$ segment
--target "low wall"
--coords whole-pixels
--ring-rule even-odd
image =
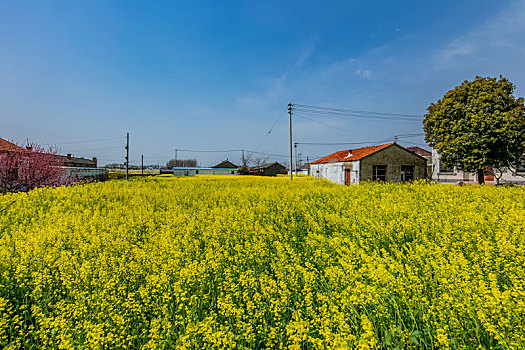
[[[99,168],[77,167],[68,167],[66,171],[66,175],[75,179],[82,180],[94,180],[103,181],[108,179],[109,173],[107,169]]]

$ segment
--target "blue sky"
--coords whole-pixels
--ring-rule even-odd
[[[20,142],[28,140],[43,144],[57,144],[63,152],[88,157],[97,156],[102,164],[123,161],[126,131],[131,135],[131,161],[138,164],[143,153],[146,163],[164,163],[173,157],[174,149],[207,150],[243,149],[285,155],[288,151],[288,123],[283,113],[288,102],[342,108],[423,115],[427,107],[456,85],[477,76],[507,76],[516,86],[516,96],[525,94],[525,1],[443,1],[421,1],[179,1],[0,1],[0,137]],[[298,118],[294,118],[294,142],[371,142],[393,138],[393,134],[422,133],[422,122],[376,121],[358,119]],[[240,153],[195,153],[180,151],[179,158],[198,158],[201,166],[211,165],[225,158],[239,162]],[[301,145],[298,150],[305,157],[315,158],[346,147]],[[424,144],[423,137],[401,139],[403,145]],[[269,156],[269,160],[287,161],[285,157]],[[282,116],[269,135],[269,129]]]

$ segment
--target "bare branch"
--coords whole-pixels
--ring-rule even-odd
[[[15,200],[13,201],[6,206],[2,209],[0,209],[0,212],[2,212],[6,210],[13,204],[17,201]]]

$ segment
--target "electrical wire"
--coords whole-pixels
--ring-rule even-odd
[[[182,149],[178,149],[179,153],[181,151],[187,152],[202,153],[223,153],[240,152],[244,151],[245,152],[264,155],[273,156],[283,157],[287,157],[287,155],[283,155],[264,152],[255,151],[243,149],[239,149],[221,150],[198,150]]]
[[[315,142],[297,142],[298,145],[351,145],[372,144],[377,144],[391,140],[397,138],[407,138],[418,137],[424,135],[424,133],[415,133],[411,134],[402,134],[394,135],[390,138],[376,141],[351,142],[335,142],[331,143]]]
[[[394,122],[418,122],[418,123],[422,121],[422,119],[418,119],[403,117],[393,117],[383,116],[367,115],[347,113],[327,112],[315,110],[311,110],[298,109],[296,112],[296,116],[298,111],[301,114],[311,114],[328,118],[332,117],[333,118],[344,119],[353,118],[369,120],[374,120]]]
[[[380,141],[362,142],[350,142],[330,143],[326,143],[306,142],[299,142],[296,144],[301,145],[356,145],[375,144],[379,144],[383,142],[387,142],[389,140],[378,140]]]
[[[266,134],[262,140],[258,145],[255,150],[258,151],[260,147],[270,134],[281,119],[287,110],[288,107],[280,113],[277,119],[273,124],[269,131]]]
[[[96,150],[117,149],[118,148],[126,149],[125,148],[125,146],[123,145],[119,146],[106,147],[94,148],[87,149],[73,150],[68,150],[68,152],[80,152]]]
[[[385,112],[379,112],[365,111],[359,110],[347,109],[328,107],[317,106],[300,104],[293,104],[294,108],[298,108],[318,110],[325,111],[330,111],[342,113],[351,113],[367,115],[390,116],[407,117],[412,118],[416,118],[420,119],[421,117],[420,115],[410,114],[395,113]]]
[[[295,116],[300,118],[303,119],[326,126],[337,130],[346,132],[352,134],[362,136],[368,136],[357,132],[341,128],[333,125],[327,124],[311,118],[295,114]]]
[[[57,143],[55,144],[57,145],[77,144],[82,143],[91,143],[105,141],[113,140],[117,140],[126,139],[126,137],[114,137],[114,138],[96,139],[80,141],[67,142]]]
[[[181,149],[177,149],[178,152],[182,151],[186,152],[205,153],[223,153],[236,152],[243,151],[238,149],[224,150],[199,150]]]

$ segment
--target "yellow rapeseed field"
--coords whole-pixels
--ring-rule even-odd
[[[525,192],[523,188],[413,184],[369,184],[347,187],[302,177],[291,183],[285,178],[225,177],[202,177],[192,178],[138,178],[62,188],[38,189],[30,192],[0,196],[0,209],[16,201],[0,214],[0,348],[158,349],[245,348],[334,349],[339,348],[378,349],[525,349]]]

